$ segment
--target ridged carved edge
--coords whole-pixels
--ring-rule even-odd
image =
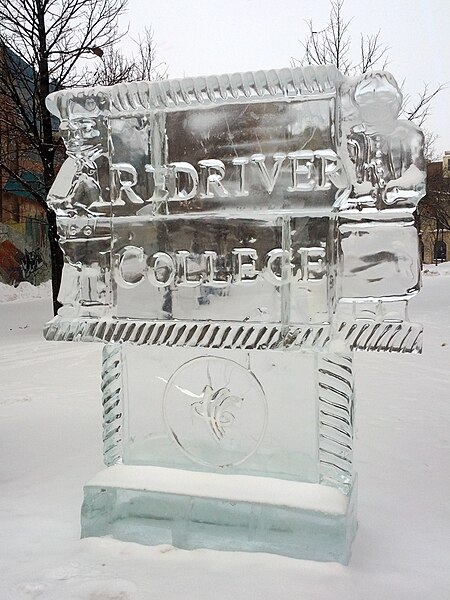
[[[344,78],[334,65],[322,65],[268,70],[155,81],[142,81],[119,84],[109,87],[96,87],[61,91],[51,94],[48,99],[48,109],[59,118],[67,118],[71,110],[71,104],[79,102],[88,97],[95,97],[105,102],[104,110],[112,115],[160,108],[164,109],[190,107],[201,105],[209,105],[226,101],[241,101],[248,102],[253,99],[303,97],[308,98],[316,94],[334,93]]]
[[[354,384],[351,355],[324,354],[318,357],[318,377],[319,419],[319,449],[320,479],[322,483],[332,485],[346,491],[352,483],[353,477],[353,416]]]
[[[148,84],[144,86],[123,84],[116,87],[112,99],[113,107],[119,112],[147,108],[163,108],[212,104],[225,101],[248,101],[252,98],[271,97],[307,96],[335,91],[342,77],[335,67],[311,67],[239,73],[181,79],[165,80]]]
[[[144,321],[123,319],[111,320],[84,319],[73,320],[56,317],[46,325],[45,336],[47,340],[62,341],[78,341],[129,342],[139,345],[148,345],[211,348],[236,349],[267,349],[290,348],[294,349],[323,348],[328,341],[329,324],[293,326],[286,330],[279,325],[273,324],[244,323],[236,322],[231,323],[170,321]]]
[[[122,462],[123,450],[123,409],[122,360],[122,346],[119,344],[108,344],[103,347],[102,380],[101,388],[103,395],[103,447],[104,463],[108,466]]]
[[[417,323],[403,322],[387,322],[361,321],[359,320],[355,322],[346,322],[342,321],[335,329],[332,338],[342,340],[350,350],[408,353],[415,353],[419,354],[422,352],[423,338],[423,326]]]
[[[144,345],[236,349],[286,349],[294,350],[305,349],[326,350],[329,343],[337,341],[344,350],[353,351],[358,350],[409,353],[420,353],[422,349],[422,325],[406,322],[397,323],[360,320],[349,322],[342,322],[331,329],[329,323],[294,326],[284,328],[277,324],[244,323],[236,322],[148,321],[127,319],[65,318],[57,316],[45,326],[44,333],[46,339],[56,341],[113,342],[125,341],[138,345]]]

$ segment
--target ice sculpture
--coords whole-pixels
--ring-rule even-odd
[[[203,547],[273,552],[298,557],[347,562],[355,529],[355,476],[352,468],[354,392],[352,357],[353,351],[421,352],[421,326],[407,321],[407,303],[420,289],[420,265],[413,211],[424,192],[423,134],[409,121],[397,120],[402,97],[393,76],[379,71],[348,79],[331,65],[70,90],[53,93],[47,101],[51,112],[59,118],[68,156],[50,193],[48,203],[56,211],[65,264],[60,299],[64,306],[44,330],[47,340],[103,342],[104,457],[107,468],[86,485],[82,516],[82,536],[107,534],[148,544],[170,543],[183,548]]]

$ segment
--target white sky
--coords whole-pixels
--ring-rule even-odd
[[[305,20],[312,19],[316,30],[322,29],[327,23],[329,12],[329,0],[129,0],[129,10],[123,22],[130,21],[130,34],[135,37],[146,26],[152,26],[157,47],[157,59],[167,63],[170,78],[289,66],[291,57],[301,58],[302,50],[300,40],[304,39],[307,29]],[[436,97],[426,127],[440,136],[436,144],[438,151],[450,150],[450,0],[345,0],[344,13],[351,20],[351,31],[356,51],[361,33],[372,34],[380,30],[382,42],[389,47],[390,62],[388,68],[400,83],[405,80],[404,92],[414,94],[421,90],[424,82],[432,85],[449,82],[449,87]]]

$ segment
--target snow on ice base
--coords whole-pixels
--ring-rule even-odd
[[[354,501],[356,494],[347,495],[332,487],[263,477],[192,472],[160,467],[116,465],[101,472],[85,486],[85,497],[82,510],[82,537],[110,535],[118,539],[152,545],[166,543],[185,549],[204,548],[227,550],[270,552],[300,558],[347,563],[350,556],[350,549],[356,528]]]

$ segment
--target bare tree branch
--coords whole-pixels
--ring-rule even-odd
[[[380,39],[380,30],[374,35],[363,36],[361,33],[360,42],[360,62],[356,68],[358,72],[365,73],[370,70],[381,66],[383,70],[387,65],[388,61],[387,59],[388,47],[381,44]]]
[[[413,120],[421,127],[424,123],[431,112],[432,102],[436,95],[447,87],[447,84],[441,84],[430,91],[430,87],[429,84],[424,84],[423,90],[418,94],[418,98],[414,100],[408,95],[405,97],[403,105],[403,112],[408,120]]]
[[[113,85],[120,82],[142,80],[157,80],[164,79],[167,74],[167,67],[165,63],[156,61],[156,46],[154,40],[153,32],[151,28],[146,28],[142,36],[132,40],[134,42],[137,52],[129,57],[125,56],[119,47],[109,47],[102,57],[102,61],[93,72],[86,68],[80,81],[90,85]]]
[[[442,158],[442,155],[435,150],[435,144],[439,137],[439,135],[432,132],[426,129],[423,129],[424,137],[424,154],[428,162],[436,162]]]
[[[330,12],[327,25],[321,30],[317,30],[311,20],[307,21],[307,32],[305,41],[301,42],[303,49],[303,55],[301,59],[291,58],[292,65],[309,65],[335,64],[341,72],[347,75],[354,75],[361,74],[374,69],[385,69],[388,63],[388,56],[389,48],[381,42],[381,32],[360,36],[358,52],[359,60],[353,61],[350,57],[352,39],[350,33],[351,20],[346,19],[343,14],[344,0],[330,0]],[[422,127],[430,114],[433,100],[448,84],[442,84],[430,89],[430,84],[424,84],[422,91],[414,99],[409,95],[404,95],[401,111],[407,120],[412,120]],[[425,149],[428,160],[434,153],[433,145],[437,137],[428,132],[428,142]]]
[[[71,85],[79,75],[76,68],[82,58],[97,50],[97,54],[113,46],[122,36],[117,27],[118,19],[127,6],[127,0],[0,0],[0,170],[15,180],[45,209],[49,225],[49,241],[52,254],[52,270],[54,306],[58,305],[56,300],[61,274],[62,258],[57,241],[56,223],[54,214],[46,208],[45,198],[54,180],[58,164],[58,151],[59,137],[56,133],[57,125],[44,104],[49,93]],[[31,185],[22,174],[28,170],[42,178],[42,188]],[[15,165],[10,152],[11,140],[15,141]]]
[[[351,60],[352,41],[350,30],[351,20],[344,19],[343,10],[345,0],[330,0],[330,12],[328,22],[324,29],[318,31],[311,20],[307,22],[308,33],[305,40],[302,44],[304,52],[302,59],[292,59],[293,63],[314,65],[329,64],[335,64],[340,71],[347,75],[362,73],[374,68],[383,68],[387,63],[388,47],[382,44],[380,40],[380,31],[372,35],[360,35],[359,54],[359,59],[356,63]]]

